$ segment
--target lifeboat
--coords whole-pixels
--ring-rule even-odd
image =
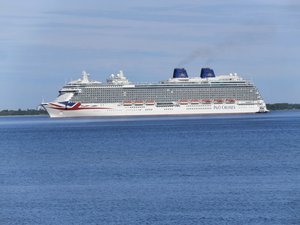
[[[145,103],[142,101],[136,101],[135,100],[134,105],[143,105]]]
[[[145,104],[148,105],[155,105],[155,101],[148,100],[150,101],[146,101]]]
[[[219,99],[215,99],[214,102],[216,104],[222,104],[223,102],[223,100]]]
[[[188,104],[188,100],[179,100],[179,104],[182,105],[187,105]]]
[[[228,104],[232,104],[235,103],[235,99],[226,99],[226,103]]]
[[[123,101],[123,105],[125,106],[129,106],[132,105],[132,101]]]
[[[193,104],[199,104],[199,100],[195,99],[193,99],[193,101],[192,99],[190,103]]]
[[[205,104],[210,104],[211,102],[211,100],[207,99],[202,100],[202,103]]]

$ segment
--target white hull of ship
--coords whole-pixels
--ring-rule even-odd
[[[187,105],[182,105],[158,107],[155,105],[129,106],[125,106],[121,104],[83,104],[77,109],[60,109],[54,108],[49,104],[45,103],[41,105],[46,109],[48,113],[51,118],[72,117],[100,117],[129,116],[149,116],[172,115],[197,115],[220,114],[240,114],[249,113],[268,112],[264,104],[199,104],[195,105],[191,104]]]

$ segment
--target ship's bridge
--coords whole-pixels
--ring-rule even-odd
[[[82,78],[77,80],[72,81],[68,83],[68,86],[74,85],[87,84],[99,84],[102,82],[97,81],[93,81],[89,79],[89,73],[85,72],[87,71],[82,71]]]

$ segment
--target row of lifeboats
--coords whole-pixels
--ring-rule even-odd
[[[196,104],[216,104],[222,104],[224,103],[229,104],[233,104],[235,103],[235,99],[216,99],[212,100],[210,99],[206,99],[200,100],[194,99],[192,100],[179,100],[177,103],[181,105]],[[126,106],[137,105],[135,106],[144,105],[154,105],[157,103],[154,101],[151,100],[147,101],[123,101],[123,105]]]
[[[216,104],[221,104],[225,103],[230,104],[234,104],[235,102],[235,100],[233,99],[213,99],[215,100],[207,99],[199,100],[193,99],[195,100],[179,100],[178,103],[182,105],[191,104],[200,104],[198,103],[205,104],[209,104],[213,103]]]
[[[145,105],[143,104],[148,105],[155,105],[156,102],[154,101],[123,101],[123,105],[126,106],[135,105],[139,106],[137,105]]]

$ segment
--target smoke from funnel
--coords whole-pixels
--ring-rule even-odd
[[[245,52],[247,50],[254,50],[251,48],[243,48],[243,47],[257,44],[269,41],[270,38],[274,37],[277,29],[275,25],[271,25],[265,21],[265,25],[262,21],[256,21],[252,20],[250,21],[244,21],[244,23],[239,24],[239,29],[231,34],[227,36],[220,37],[222,41],[213,45],[208,46],[204,46],[198,47],[178,63],[178,67],[182,67],[196,60],[200,60],[202,65],[208,66],[217,59],[221,57],[228,56],[236,52],[241,50],[242,47]]]
[[[194,51],[190,53],[190,54],[178,63],[178,67],[181,67],[194,61],[199,58],[200,59],[205,63],[203,64],[205,64],[212,60],[213,55],[213,48],[209,47],[199,47]]]

